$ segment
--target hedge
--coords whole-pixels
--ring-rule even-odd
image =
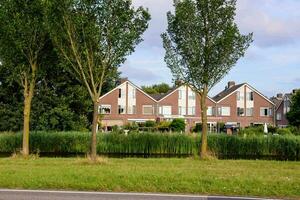
[[[132,133],[128,135],[113,133],[107,134],[98,134],[98,140],[97,151],[101,154],[119,154],[153,156],[153,155],[172,156],[186,156],[198,153],[200,142],[200,136],[196,135],[151,133]],[[228,136],[224,134],[209,134],[208,141],[209,150],[216,156],[220,158],[251,159],[265,159],[300,160],[300,136],[294,136],[290,135],[284,136],[252,136],[248,137],[234,136]],[[80,132],[32,132],[30,135],[30,148],[32,152],[51,153],[58,155],[71,154],[84,154],[89,151],[90,137],[90,133]],[[21,133],[2,133],[0,136],[0,153],[10,153],[20,151],[22,138]]]

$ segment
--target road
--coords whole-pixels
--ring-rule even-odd
[[[14,190],[0,189],[0,200],[260,200],[257,198],[252,198],[232,197],[210,196],[202,196],[184,195],[162,194],[135,193],[120,193],[98,192],[83,192],[61,191],[53,191],[31,190]]]

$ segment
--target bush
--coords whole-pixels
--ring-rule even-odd
[[[194,126],[196,127],[193,127],[192,132],[197,133],[203,132],[202,131],[202,123],[198,123]]]
[[[182,119],[175,119],[171,122],[170,126],[171,130],[177,132],[184,132],[185,130],[185,121]]]
[[[151,127],[152,128],[156,126],[156,122],[154,121],[148,120],[150,121],[146,121],[145,123],[145,127]]]
[[[170,129],[171,122],[169,121],[164,121],[160,122],[157,126],[157,129],[162,132],[169,131]]]

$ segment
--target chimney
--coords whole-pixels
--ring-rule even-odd
[[[125,78],[121,78],[120,81],[121,84],[127,81],[128,81],[128,77],[123,77]]]
[[[234,86],[235,86],[235,82],[233,81],[229,81],[226,89],[228,89]]]
[[[283,94],[281,93],[279,93],[275,96],[279,99],[282,99],[283,98]]]

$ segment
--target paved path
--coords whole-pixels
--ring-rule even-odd
[[[260,200],[257,198],[227,197],[209,196],[178,195],[166,194],[158,194],[136,193],[119,193],[97,192],[83,192],[61,191],[53,191],[31,190],[14,190],[0,189],[0,200],[86,200],[145,200]]]

